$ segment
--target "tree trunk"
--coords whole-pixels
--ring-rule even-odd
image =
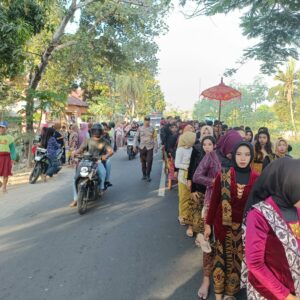
[[[294,115],[293,102],[292,91],[290,88],[287,93],[287,100],[289,104],[291,119],[292,126],[293,128],[295,138],[296,136],[296,130],[297,132],[295,121]]]
[[[59,45],[59,43],[64,34],[65,29],[70,20],[74,15],[75,11],[77,10],[76,1],[77,0],[72,0],[72,2],[70,6],[68,11],[62,20],[60,24],[54,34],[51,41],[41,57],[41,61],[39,65],[36,69],[33,76],[32,77],[29,84],[29,89],[33,89],[34,90],[37,88],[40,81],[42,77],[42,75],[46,68],[49,62],[49,60],[53,52]]]
[[[65,29],[68,23],[73,16],[78,7],[76,5],[77,0],[72,0],[71,4],[68,11],[62,20],[60,24],[54,34],[51,41],[46,49],[42,55],[40,63],[36,68],[29,80],[28,90],[36,90],[42,78],[42,76],[49,62],[49,60],[55,48],[59,46],[59,43],[64,34]],[[29,138],[28,149],[28,160],[27,164],[30,166],[32,158],[31,148],[33,136],[33,125],[34,103],[34,99],[31,93],[27,93],[26,102],[26,130]]]
[[[135,102],[133,98],[132,102],[131,113],[131,120],[132,122],[135,115]]]
[[[296,132],[297,132],[294,116],[293,103],[291,100],[290,104],[290,108],[291,120],[294,132],[294,136],[296,137]]]

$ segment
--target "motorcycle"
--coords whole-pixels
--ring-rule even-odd
[[[36,151],[34,159],[35,163],[34,167],[30,175],[29,180],[30,183],[33,184],[38,180],[39,176],[46,173],[49,166],[49,160],[47,156],[47,149],[41,148],[38,147]],[[60,163],[63,152],[64,151],[60,148],[57,152],[57,159],[59,163],[57,174],[60,169]]]
[[[78,195],[77,206],[79,215],[81,215],[87,212],[88,202],[97,200],[99,193],[99,180],[97,172],[97,159],[93,157],[88,152],[81,157],[78,157],[79,161],[77,168],[79,168],[79,175],[75,182],[76,187]]]
[[[127,152],[129,160],[131,160],[135,158],[136,154],[134,151],[134,136],[129,136],[127,139]]]

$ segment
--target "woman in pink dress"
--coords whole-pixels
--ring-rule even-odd
[[[286,158],[282,158],[271,163],[263,172],[253,189],[248,201],[245,212],[246,217],[245,251],[246,265],[243,276],[244,281],[247,285],[247,289],[248,299],[285,300],[300,300],[300,187],[299,183],[300,173],[300,160],[295,160]]]

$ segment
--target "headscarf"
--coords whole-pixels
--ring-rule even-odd
[[[183,133],[188,132],[194,132],[195,131],[193,126],[189,124],[187,125],[183,128]]]
[[[246,141],[242,141],[236,145],[235,146],[232,153],[232,157],[233,167],[234,167],[236,171],[238,171],[242,173],[250,172],[251,170],[251,164],[254,158],[254,149],[251,143],[250,143]],[[246,146],[250,151],[251,158],[249,164],[244,168],[240,168],[237,164],[236,159],[236,155],[239,148],[243,146]]]
[[[194,143],[195,145],[196,137],[196,133],[189,131],[185,132],[179,137],[178,147],[182,147],[189,148],[193,147]]]
[[[222,155],[226,157],[228,154],[232,153],[233,150],[235,145],[243,141],[242,137],[241,136],[238,132],[234,130],[229,130],[225,135],[220,138],[217,144],[217,148]]]
[[[213,136],[214,135],[213,130],[214,129],[210,126],[204,125],[206,126],[201,127],[200,134],[200,140],[202,141],[204,137],[204,131],[208,130],[209,132],[209,136]]]
[[[77,124],[74,124],[71,126],[71,130],[74,132],[78,133],[79,130]]]
[[[295,160],[288,158],[282,158],[274,161],[265,168],[253,187],[247,202],[244,214],[245,218],[254,205],[265,200],[271,196],[281,211],[285,220],[288,222],[297,221],[298,217],[297,211],[294,206],[300,199],[300,187],[299,183],[300,171],[300,159]]]
[[[254,151],[253,147],[249,142],[243,141],[235,145],[234,149],[232,153],[232,160],[233,166],[235,170],[236,174],[236,179],[237,183],[245,185],[249,183],[250,178],[251,174],[251,164],[253,160],[254,156]],[[238,149],[243,146],[247,147],[250,151],[250,155],[251,155],[250,161],[246,167],[244,168],[239,167],[236,161],[236,157]]]
[[[88,123],[83,122],[83,123],[80,124],[81,126],[79,133],[79,145],[80,145],[87,139],[88,131]]]
[[[284,157],[287,153],[288,155],[288,144],[287,140],[281,137],[282,138],[278,138],[275,143],[275,154],[279,157]],[[287,148],[286,153],[282,155],[282,154],[278,152],[278,149],[280,142],[284,142],[286,144]]]

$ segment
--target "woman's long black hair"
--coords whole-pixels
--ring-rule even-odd
[[[257,141],[255,143],[255,160],[262,161],[263,159],[262,147],[260,143],[259,142],[259,136],[262,134],[266,135],[268,139],[267,143],[266,144],[265,149],[268,154],[272,154],[272,145],[269,132],[267,131],[259,131],[258,135],[257,136]]]
[[[48,128],[46,132],[44,143],[43,147],[46,148],[47,148],[49,139],[52,137],[53,137],[54,133],[55,133],[55,129],[51,127],[52,128]]]

